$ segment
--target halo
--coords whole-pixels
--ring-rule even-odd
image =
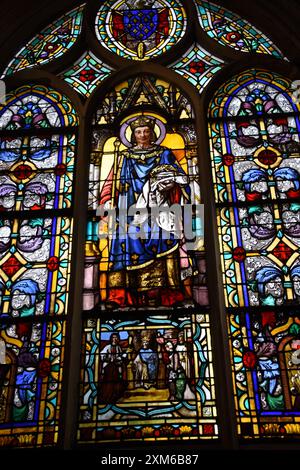
[[[146,114],[141,113],[134,116],[125,119],[122,124],[120,130],[120,139],[123,144],[127,147],[131,148],[133,145],[131,142],[132,131],[130,125],[136,119],[141,116],[151,119],[155,122],[154,129],[155,133],[158,137],[155,144],[160,145],[165,138],[166,134],[166,129],[165,124],[162,119],[158,118],[156,115]]]

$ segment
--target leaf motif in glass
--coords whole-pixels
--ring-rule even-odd
[[[18,52],[14,58],[9,64],[3,73],[2,78],[13,74],[21,70],[44,65],[60,57],[68,51],[76,42],[81,32],[84,7],[84,4],[72,10],[54,22],[49,26],[43,30],[31,40],[23,47]]]
[[[201,93],[216,73],[220,71],[224,62],[218,58],[209,53],[198,44],[196,42],[181,58],[169,66],[176,72],[192,83],[199,91]]]
[[[278,58],[285,59],[282,53],[279,49],[269,38],[250,23],[233,12],[210,1],[194,0],[198,11],[198,16],[200,24],[204,31],[213,39],[223,46],[230,47],[238,51],[245,52],[253,52],[257,53],[270,54]]]
[[[0,207],[2,211],[13,211],[55,209],[70,207],[72,200],[72,190],[74,163],[76,144],[75,136],[71,134],[63,135],[56,134],[50,135],[39,135],[33,136],[0,136],[0,160],[1,164],[0,177]]]
[[[26,130],[34,128],[37,129],[46,129],[58,127],[78,126],[78,119],[76,111],[68,98],[55,90],[41,85],[26,85],[7,95],[6,99],[4,104],[0,106],[0,131],[11,131]],[[3,153],[2,157],[11,160],[13,157]]]
[[[81,57],[72,67],[61,74],[62,78],[68,83],[77,91],[86,97],[89,97],[99,84],[112,73],[113,69],[100,60],[91,52],[86,52]]]
[[[53,218],[22,220],[0,220],[0,285],[1,297],[0,318],[26,318],[37,315],[57,315],[65,314],[67,310],[70,268],[72,223],[68,218],[53,217]]]

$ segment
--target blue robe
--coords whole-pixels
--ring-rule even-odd
[[[139,269],[149,264],[158,257],[164,256],[175,249],[178,244],[178,239],[171,233],[169,239],[162,236],[162,229],[154,222],[150,228],[149,219],[143,225],[144,232],[148,233],[147,239],[143,240],[137,237],[134,239],[128,236],[117,233],[116,238],[112,240],[110,255],[110,271],[120,271],[126,269]],[[169,149],[159,146],[154,146],[147,150],[131,149],[122,153],[121,168],[119,179],[117,182],[118,195],[124,197],[127,203],[127,208],[135,204],[144,187],[150,176],[151,171],[161,165],[168,165],[173,167],[178,175],[185,175],[175,156]],[[137,226],[130,225],[128,233],[137,235],[141,229]],[[188,183],[185,188],[185,193],[190,197],[190,188]],[[127,225],[133,221],[133,217],[127,216]],[[157,234],[154,239],[151,233],[151,227],[153,233]]]
[[[141,348],[139,352],[140,357],[143,363],[144,362],[147,366],[148,376],[150,381],[152,382],[156,380],[157,373],[158,359],[157,355],[152,349],[148,348],[149,349]]]

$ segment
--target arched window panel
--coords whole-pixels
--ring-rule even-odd
[[[209,320],[207,313],[179,320],[171,320],[161,317],[152,317],[143,322],[139,320],[105,321],[98,319],[85,320],[83,328],[82,365],[80,393],[80,407],[78,437],[78,443],[126,441],[144,441],[216,439],[218,435]]]
[[[1,402],[0,421],[0,446],[36,447],[57,444],[59,438],[58,427],[60,418],[65,328],[64,317],[67,313],[72,241],[72,182],[75,163],[78,117],[69,99],[54,89],[39,85],[28,85],[11,92],[0,109],[0,160],[1,164],[0,183],[0,200],[2,216],[0,222],[0,347],[0,398]]]
[[[197,143],[192,106],[179,89],[163,80],[147,75],[140,75],[120,83],[105,96],[94,117],[92,151],[90,163],[89,214],[87,234],[84,289],[84,308],[80,411],[78,438],[79,443],[131,440],[214,439],[218,435],[209,320],[205,261],[201,217],[191,212],[189,220],[190,226],[199,237],[188,239],[188,233],[180,234],[180,243],[174,236],[167,213],[162,217],[149,219],[151,208],[164,204],[164,208],[171,207],[176,216],[172,223],[182,222],[183,206],[192,202],[194,206],[201,201],[198,180]],[[113,219],[105,211],[116,207],[116,237],[111,231]],[[125,210],[137,204],[137,212],[132,216]],[[171,233],[163,238],[162,228]],[[100,204],[104,211],[95,215]],[[176,212],[176,203],[181,211]]]
[[[0,109],[0,160],[1,164],[0,177],[0,206],[2,211],[29,211],[49,209],[61,209],[70,208],[72,203],[72,186],[76,147],[75,129],[78,123],[76,112],[68,99],[57,91],[41,86],[34,85],[20,88],[15,92],[8,95],[6,103]]]
[[[300,179],[299,135],[300,129],[299,110],[293,99],[291,83],[282,77],[265,71],[251,70],[229,80],[217,93],[211,103],[209,129],[218,226],[226,305],[229,309],[228,316],[238,427],[239,434],[244,437],[286,436],[299,434],[299,393],[297,382],[298,366],[296,362],[298,338],[299,278],[300,269],[299,214]]]
[[[1,163],[0,180],[0,203],[2,218],[0,222],[1,310],[0,317],[27,317],[33,315],[48,315],[61,314],[66,313],[72,236],[72,219],[64,213],[72,208],[72,187],[76,148],[76,126],[78,122],[76,113],[68,99],[55,90],[35,85],[21,88],[7,96],[7,100],[0,110],[0,159]],[[71,128],[72,134],[67,130]]]
[[[180,41],[185,32],[187,22],[186,13],[180,1],[176,0],[156,0],[153,2],[129,0],[118,0],[113,2],[109,1],[105,1],[101,7],[96,17],[96,25],[95,23],[96,34],[100,44],[119,56],[133,60],[148,60],[164,53]]]
[[[209,1],[195,0],[195,2],[198,12],[199,21],[202,28],[209,36],[223,46],[230,47],[241,52],[253,52],[257,53],[270,54],[278,58],[284,59],[284,56],[277,46],[264,34],[246,20],[242,18],[238,15],[223,7],[219,6],[214,3]]]
[[[62,315],[66,313],[68,305],[68,297],[70,270],[70,262],[72,239],[72,223],[67,217],[53,217],[51,218],[15,219],[1,219],[0,224],[0,300],[0,319],[27,318],[33,316],[46,315],[44,316]]]
[[[13,59],[9,64],[3,73],[2,78],[13,74],[18,71],[38,66],[44,65],[60,57],[68,51],[76,42],[82,30],[82,23],[85,4],[82,4],[64,15],[44,29],[19,50]]]
[[[176,72],[192,83],[199,91],[201,93],[208,84],[215,74],[219,72],[224,64],[223,60],[216,57],[204,49],[198,44],[194,43],[182,57],[169,66]]]
[[[241,117],[254,114],[256,115],[291,113],[299,113],[300,107],[295,98],[297,91],[292,82],[277,74],[257,69],[251,69],[235,77],[236,81],[230,80],[223,85],[215,95],[209,110],[209,117],[214,118],[222,118],[226,113],[226,117]],[[255,104],[256,93],[258,100],[258,105]],[[264,92],[268,95],[264,98]]]
[[[293,273],[299,263],[299,240],[297,230],[298,204],[300,194],[299,171],[300,160],[299,153],[299,115],[294,112],[297,108],[292,99],[287,93],[288,83],[281,78],[276,85],[276,76],[265,72],[252,74],[248,72],[237,80],[225,85],[230,88],[231,95],[222,92],[215,97],[212,107],[223,97],[218,106],[224,110],[223,118],[212,120],[210,126],[210,139],[216,200],[218,204],[218,219],[226,292],[226,301],[228,306],[245,306],[280,305],[286,301],[297,302],[297,296],[293,287]],[[268,80],[268,75],[274,80],[271,84]],[[269,285],[273,284],[274,292]]]
[[[89,310],[108,303],[117,307],[143,308],[160,306],[168,308],[174,304],[184,304],[186,295],[193,306],[193,299],[204,306],[208,304],[203,275],[205,260],[203,242],[203,228],[200,215],[192,212],[191,204],[200,204],[200,188],[198,182],[197,143],[191,104],[178,88],[154,77],[143,75],[128,80],[120,84],[107,94],[94,116],[93,145],[90,164],[89,209],[95,212],[100,205],[104,211],[110,207],[122,213],[128,208],[145,211],[144,215],[124,215],[133,232],[141,232],[142,237],[120,232],[120,220],[116,225],[117,233],[108,234],[110,221],[103,219],[98,225],[92,218],[88,224],[86,252],[87,258],[85,309]],[[152,215],[149,207],[159,207],[163,200],[166,207],[173,206],[178,213],[172,222],[167,215],[164,223],[158,220],[151,226]],[[186,212],[191,208],[190,223],[191,233],[181,233],[183,205]],[[143,151],[144,142],[136,143],[135,127],[145,128],[148,133],[144,138],[146,147]],[[168,199],[159,192],[168,182],[171,192]],[[168,237],[171,224],[175,231]],[[149,208],[149,217],[145,214]]]
[[[79,93],[88,98],[101,82],[112,73],[113,69],[95,56],[91,51],[86,51],[73,66],[61,74],[61,77],[75,89]]]
[[[57,321],[46,323],[40,320],[36,322],[25,321],[12,324],[1,324],[0,341],[0,397],[1,401],[0,414],[0,447],[41,447],[57,445],[59,437],[59,424],[61,401],[64,350],[65,322]]]

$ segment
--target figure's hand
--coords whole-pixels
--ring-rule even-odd
[[[169,179],[163,180],[165,181],[160,182],[158,186],[160,191],[164,193],[168,192],[169,191],[174,187],[175,183],[174,178],[173,180]]]
[[[167,177],[165,178],[161,178],[158,180],[157,180],[151,184],[151,191],[153,191],[158,190],[158,191],[163,193],[168,191],[174,186],[175,182],[174,183],[174,178]]]

